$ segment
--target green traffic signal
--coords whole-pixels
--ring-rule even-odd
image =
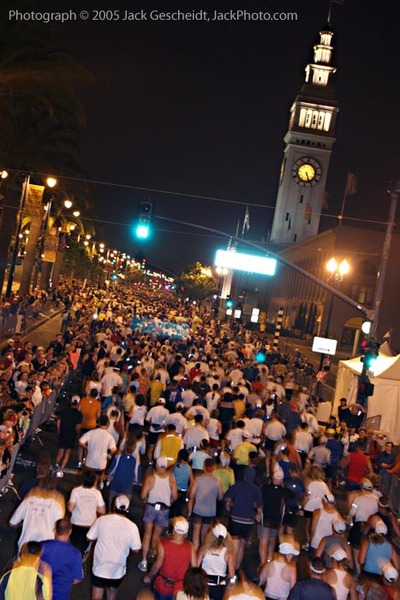
[[[149,225],[141,223],[138,223],[138,224],[135,231],[136,237],[143,240],[148,238],[150,234],[150,229]]]
[[[153,206],[151,200],[141,201],[140,207],[139,218],[135,228],[135,234],[137,238],[141,240],[145,240],[149,238],[151,233],[151,224],[152,210]]]
[[[366,366],[367,369],[372,369],[376,362],[378,357],[376,356],[378,355],[374,354],[368,353],[364,358],[364,362]]]

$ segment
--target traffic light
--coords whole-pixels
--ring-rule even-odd
[[[364,364],[366,370],[372,370],[378,358],[379,354],[379,350],[380,344],[373,339],[374,338],[370,338],[363,341],[361,345],[363,354],[360,359]]]
[[[150,231],[152,212],[152,208],[153,208],[151,200],[143,200],[140,204],[140,210],[138,222],[135,229],[136,237],[143,240],[147,239],[150,235]]]
[[[233,299],[229,296],[227,296],[225,301],[225,305],[227,309],[232,309],[234,305],[234,303]]]
[[[141,270],[145,270],[146,268],[146,258],[143,258],[141,261],[141,262],[140,266]]]

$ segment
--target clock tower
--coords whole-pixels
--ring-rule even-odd
[[[281,170],[277,200],[270,239],[271,243],[287,245],[301,241],[318,233],[321,214],[330,159],[335,138],[335,130],[338,107],[335,97],[332,79],[336,69],[331,65],[333,48],[331,44],[333,32],[328,24],[320,33],[320,42],[314,46],[313,62],[307,65],[305,71],[305,81],[291,108],[289,128],[284,140],[286,145]]]

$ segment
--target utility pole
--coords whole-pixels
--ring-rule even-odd
[[[391,201],[385,239],[382,251],[381,259],[377,279],[377,283],[374,296],[372,316],[372,322],[370,334],[372,336],[376,335],[383,292],[384,283],[390,251],[392,237],[395,224],[395,219],[398,199],[398,195],[400,191],[400,180],[396,180],[389,191],[391,200]]]

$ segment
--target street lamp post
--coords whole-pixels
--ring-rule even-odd
[[[350,267],[348,261],[344,258],[340,263],[333,257],[326,263],[326,268],[329,274],[328,277],[328,281],[333,285],[342,283],[345,275],[349,273]],[[328,338],[329,334],[330,326],[333,310],[334,300],[335,298],[333,294],[331,294],[330,302],[326,324],[324,337]],[[325,354],[321,354],[319,368],[319,370],[322,370]]]

